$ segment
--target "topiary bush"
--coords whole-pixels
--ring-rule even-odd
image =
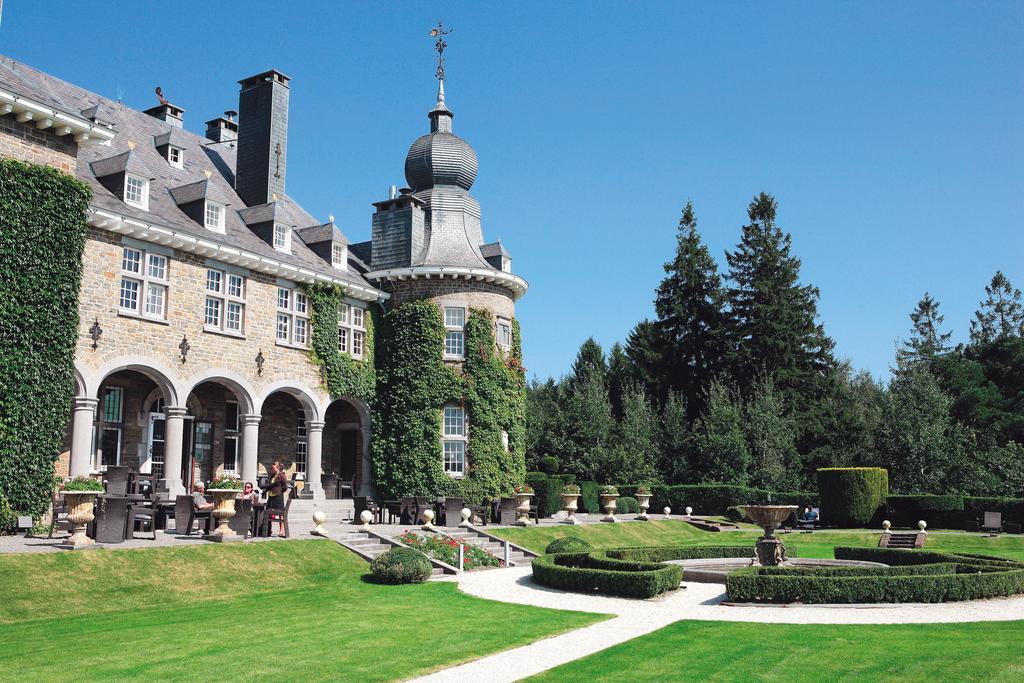
[[[639,507],[638,502],[635,497],[624,496],[617,498],[616,507],[616,514],[635,514],[639,512]]]
[[[569,553],[546,555],[534,559],[532,565],[533,578],[538,584],[559,589],[586,592],[595,592],[623,597],[648,598],[679,587],[683,573],[682,567],[676,565],[623,561],[606,557],[603,552],[588,553]]]
[[[538,464],[539,470],[548,475],[554,475],[558,473],[559,465],[558,459],[552,456],[546,456],[539,460]]]
[[[426,556],[419,551],[410,548],[396,547],[380,555],[371,562],[371,573],[379,583],[395,584],[421,583],[427,580],[432,572],[432,565]]]
[[[581,500],[583,509],[588,513],[593,514],[600,512],[599,497],[600,486],[597,482],[591,481],[585,481],[580,484],[581,488]]]
[[[888,473],[884,468],[864,467],[854,468],[822,468],[817,470],[817,474],[823,521],[835,526],[862,527],[869,525],[885,506],[888,495]]]
[[[587,552],[592,550],[592,546],[589,542],[582,538],[577,536],[568,536],[555,539],[549,543],[545,550],[545,554],[550,554],[565,553],[569,552],[574,553]]]
[[[90,190],[85,184],[54,168],[7,159],[0,160],[0,215],[3,221],[0,242],[0,395],[0,492],[13,510],[39,518],[50,505],[55,460],[59,452],[71,410],[75,346],[79,333],[79,296]]]

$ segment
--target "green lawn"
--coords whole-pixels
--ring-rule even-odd
[[[542,552],[550,541],[560,536],[575,535],[583,537],[597,548],[610,548],[634,546],[713,545],[753,545],[760,533],[752,531],[705,532],[681,521],[658,521],[578,525],[574,527],[563,525],[506,528],[495,530],[495,534],[537,552]],[[931,550],[991,554],[1024,561],[1024,535],[1002,535],[993,539],[982,534],[942,533],[929,533],[926,547]],[[795,548],[799,557],[816,558],[832,558],[834,546],[877,546],[880,532],[863,530],[837,531],[824,530],[811,533],[790,533],[781,535],[787,546]]]
[[[545,672],[530,681],[578,681],[597,682],[694,680],[705,681],[832,681],[837,680],[880,681],[1024,681],[1024,621],[921,625],[801,625],[680,621],[657,631]]]
[[[491,602],[462,594],[449,582],[387,587],[362,580],[369,567],[352,553],[329,541],[290,541],[139,550],[95,550],[56,554],[0,555],[0,667],[4,680],[119,679],[209,679],[220,674],[234,680],[278,680],[283,679],[380,681],[402,679],[593,623],[603,616]]]

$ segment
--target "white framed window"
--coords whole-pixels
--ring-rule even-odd
[[[204,311],[204,330],[239,335],[244,334],[245,308],[245,280],[243,276],[209,267],[207,271],[206,286],[206,301]]]
[[[170,165],[175,168],[182,169],[183,167],[184,151],[182,148],[168,145],[167,158]]]
[[[498,348],[505,352],[511,351],[512,343],[512,328],[509,320],[502,318],[498,318],[496,325],[496,340]]]
[[[442,419],[442,444],[443,466],[444,471],[454,477],[464,476],[466,464],[466,427],[465,412],[461,406],[450,405],[443,408]]]
[[[118,305],[121,312],[154,319],[164,319],[166,315],[168,284],[168,258],[164,255],[146,252],[140,249],[125,246],[122,253],[122,269]]]
[[[224,462],[223,466],[224,474],[237,474],[238,453],[239,409],[237,401],[227,400],[225,404],[225,418],[224,427],[225,433],[224,442]]]
[[[307,440],[306,415],[304,410],[300,409],[297,413],[296,442],[295,447],[294,464],[296,473],[300,473],[305,475],[308,449]]]
[[[148,211],[148,202],[149,184],[148,180],[139,177],[126,174],[124,189],[124,201],[128,204]]]
[[[273,241],[273,245],[275,249],[286,252],[290,252],[291,238],[291,229],[280,223],[274,223]]]
[[[339,243],[332,243],[331,259],[332,265],[335,268],[343,270],[347,270],[347,246]]]
[[[276,339],[279,344],[305,347],[309,341],[308,298],[305,294],[296,290],[283,287],[279,287],[277,296]]]
[[[205,204],[205,216],[204,223],[206,228],[221,233],[225,232],[225,207],[218,203],[207,201]]]
[[[464,355],[464,342],[465,308],[461,307],[444,307],[444,320],[446,331],[445,337],[444,356],[447,358],[456,358],[461,359]]]
[[[342,303],[339,308],[338,350],[342,353],[349,353],[353,358],[360,359],[364,358],[366,337],[365,324],[366,310],[360,307]]]

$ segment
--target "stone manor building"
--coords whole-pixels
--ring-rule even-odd
[[[410,300],[436,301],[445,322],[444,361],[458,368],[465,352],[463,330],[470,307],[493,313],[498,349],[511,345],[515,301],[528,289],[525,280],[512,273],[510,255],[501,244],[484,242],[480,206],[469,193],[477,173],[476,153],[454,134],[441,80],[436,104],[429,114],[429,132],[412,143],[405,161],[406,187],[373,204],[371,240],[354,244],[333,221],[314,218],[288,195],[290,78],[274,69],[241,79],[237,111],[206,120],[204,136],[185,127],[185,111],[160,97],[157,105],[141,112],[3,56],[0,60],[0,155],[51,165],[79,178],[92,189],[80,300],[80,326],[75,361],[75,397],[58,474],[98,474],[110,465],[130,465],[159,479],[169,493],[182,493],[194,482],[230,472],[252,482],[276,458],[305,480],[314,497],[323,496],[322,475],[353,481],[355,494],[371,493],[373,415],[367,403],[352,396],[329,396],[311,352],[310,304],[304,288],[316,282],[335,283],[343,290],[337,333],[338,351],[358,361],[369,356],[369,317]],[[451,477],[467,474],[467,415],[460,405],[436,406],[443,429],[436,456]]]

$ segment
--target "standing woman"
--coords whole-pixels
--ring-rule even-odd
[[[268,513],[274,510],[284,510],[286,503],[285,498],[288,487],[288,482],[282,466],[279,461],[274,461],[271,466],[270,479],[267,490],[267,509]],[[284,538],[284,526],[283,519],[279,519],[279,536]]]

